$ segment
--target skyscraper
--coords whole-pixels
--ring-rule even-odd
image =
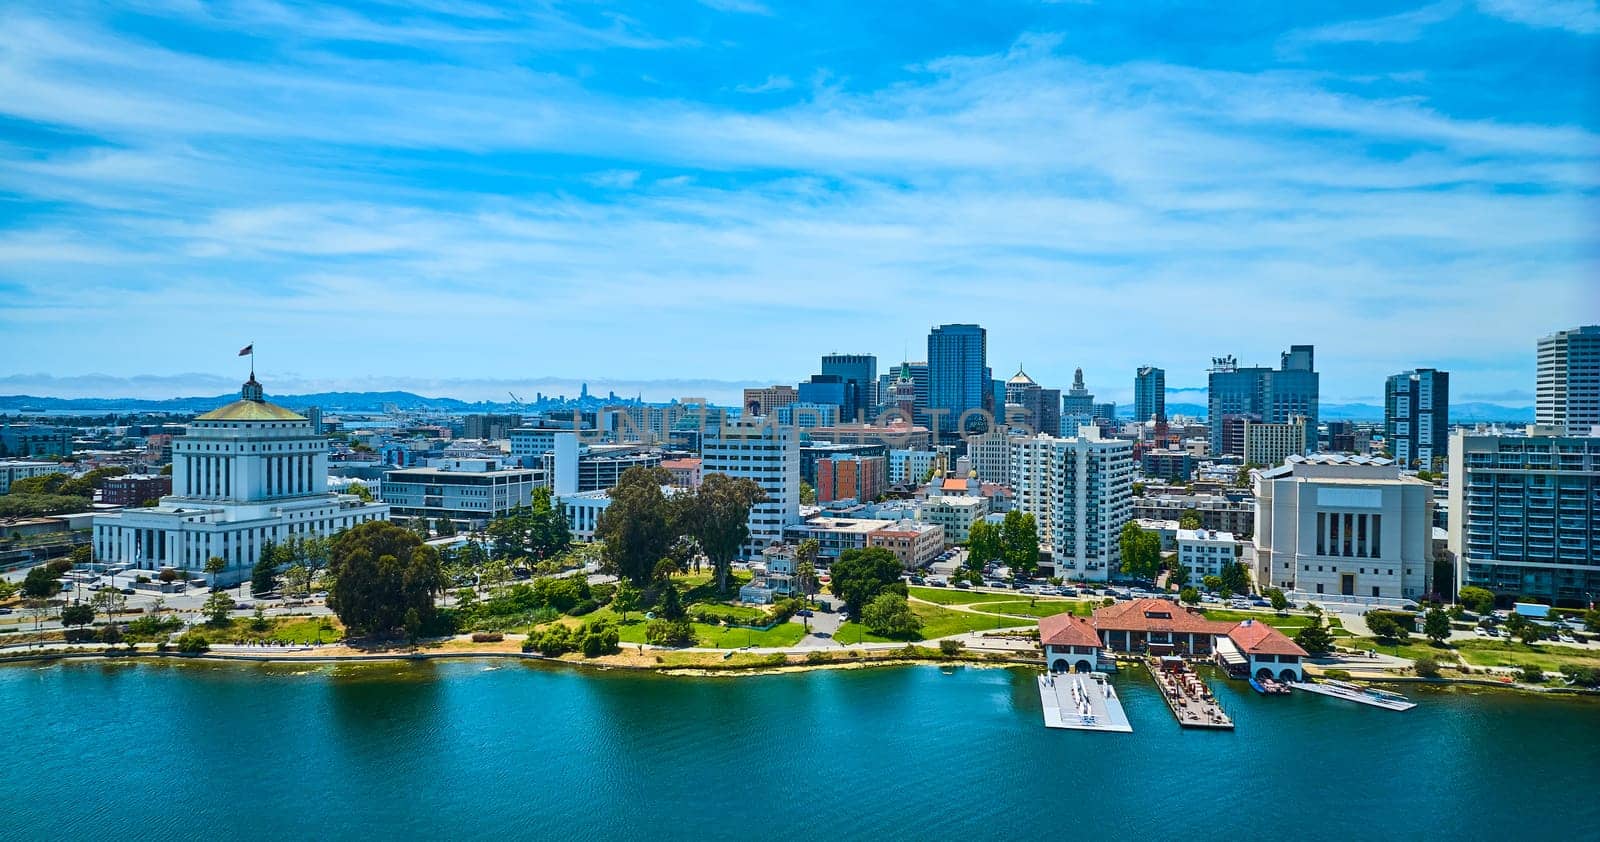
[[[1021,421],[1035,432],[1055,436],[1060,434],[1060,411],[1061,399],[1059,390],[1042,388],[1020,368],[1017,373],[1005,383],[1005,404],[1020,407],[1026,415]]]
[[[1066,433],[1075,434],[1079,425],[1090,423],[1093,415],[1094,405],[1094,395],[1086,389],[1082,368],[1076,368],[1072,385],[1062,400],[1062,425]]]
[[[1163,369],[1150,366],[1141,366],[1136,371],[1134,398],[1134,420],[1142,423],[1153,419],[1158,422],[1166,421],[1165,406],[1165,373]]]
[[[841,407],[841,417],[854,421],[871,420],[867,417],[879,403],[877,365],[876,356],[864,354],[830,354],[821,357],[821,374],[826,375],[837,375],[846,386],[844,403]]]
[[[1281,355],[1280,368],[1256,367],[1239,368],[1233,356],[1215,358],[1208,374],[1208,418],[1212,454],[1242,455],[1242,437],[1232,440],[1232,448],[1224,432],[1230,421],[1239,422],[1246,420],[1281,424],[1303,415],[1306,420],[1309,451],[1317,448],[1319,376],[1314,367],[1314,351],[1311,345],[1295,345]]]
[[[1551,334],[1538,340],[1536,394],[1536,421],[1538,425],[1560,429],[1570,436],[1589,436],[1594,425],[1600,425],[1600,325],[1589,325]]]
[[[991,392],[992,386],[986,358],[986,330],[976,324],[949,324],[934,328],[928,336],[928,369],[929,373],[928,408],[930,415],[937,415],[941,439],[948,441],[959,437],[958,425],[962,415],[970,410],[981,410],[993,400],[987,397]]]
[[[1449,428],[1448,413],[1449,373],[1430,369],[1418,369],[1393,375],[1387,379],[1385,389],[1385,435],[1389,453],[1400,466],[1431,470],[1435,459],[1445,459]]]

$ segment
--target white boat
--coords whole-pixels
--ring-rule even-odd
[[[1398,693],[1336,680],[1325,679],[1316,683],[1306,682],[1291,682],[1289,685],[1297,689],[1395,711],[1404,711],[1416,707],[1416,703]]]

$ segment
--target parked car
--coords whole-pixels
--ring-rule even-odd
[[[1486,637],[1490,636],[1487,630],[1480,626],[1475,628],[1474,627],[1474,632],[1477,636]]]
[[[1562,632],[1557,638],[1560,642],[1567,643],[1576,643],[1577,641],[1570,633]]]
[[[956,582],[954,586],[961,589],[970,589],[971,585],[969,581],[963,579]]]
[[[120,589],[120,592],[125,595],[132,595],[136,593],[135,589],[130,587],[127,587]]]

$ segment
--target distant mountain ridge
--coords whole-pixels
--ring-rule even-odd
[[[390,406],[406,411],[428,410],[457,413],[476,412],[518,411],[518,405],[505,402],[467,401],[445,397],[427,397],[406,391],[328,392],[293,395],[266,395],[273,402],[295,410],[317,405],[326,412],[379,412]],[[182,397],[156,400],[137,398],[59,398],[25,395],[0,395],[0,412],[15,413],[23,409],[45,412],[204,412],[238,400],[237,392],[222,395]],[[1468,402],[1451,406],[1451,422],[1456,423],[1503,422],[1530,423],[1535,419],[1532,406],[1510,407],[1480,402]],[[1382,422],[1383,406],[1363,403],[1334,404],[1325,403],[1320,406],[1321,421],[1340,420]],[[1205,417],[1207,408],[1203,403],[1169,401],[1166,406],[1169,416]],[[1131,418],[1131,405],[1118,407],[1120,417]],[[531,412],[532,406],[520,408]]]

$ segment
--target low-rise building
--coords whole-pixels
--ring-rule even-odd
[[[8,460],[0,462],[0,494],[9,493],[11,484],[17,480],[57,473],[66,473],[68,469],[59,463],[35,461],[20,461]]]
[[[1294,681],[1303,680],[1301,662],[1309,654],[1275,627],[1254,620],[1222,621],[1207,619],[1201,611],[1161,599],[1146,598],[1121,602],[1094,610],[1092,619],[1085,621],[1092,626],[1102,646],[1116,652],[1162,654],[1213,655],[1231,674]],[[1045,618],[1040,624],[1042,642],[1045,632]]]
[[[1192,477],[1199,460],[1188,451],[1175,449],[1158,449],[1144,452],[1140,458],[1142,474],[1146,477],[1166,479],[1176,482],[1187,481]]]
[[[988,514],[988,501],[985,497],[969,495],[944,495],[930,498],[920,507],[919,519],[925,523],[936,525],[942,528],[944,541],[948,544],[961,544],[967,541],[973,524]]]
[[[1305,417],[1297,417],[1285,423],[1268,423],[1245,419],[1243,426],[1243,453],[1246,464],[1273,467],[1281,464],[1291,456],[1305,454],[1316,431],[1309,430]]]
[[[1189,571],[1191,583],[1207,576],[1221,576],[1225,566],[1233,563],[1238,555],[1238,542],[1232,533],[1200,529],[1179,529],[1175,540],[1178,562]]]
[[[441,519],[452,521],[458,529],[482,529],[491,520],[505,514],[515,507],[531,505],[533,489],[547,485],[543,470],[523,468],[500,468],[491,460],[464,459],[460,460],[441,460],[433,466],[406,468],[390,471],[385,476],[383,484],[384,501],[389,504],[392,519],[426,518],[431,522]]]
[[[1135,519],[1162,520],[1181,520],[1184,514],[1192,510],[1200,519],[1201,525],[1204,529],[1229,532],[1242,537],[1254,534],[1255,500],[1248,494],[1243,493],[1236,495],[1190,494],[1157,494],[1134,498],[1132,508]]]
[[[660,466],[667,469],[672,474],[672,485],[677,488],[691,490],[699,487],[702,477],[702,459],[695,457],[683,457],[685,458],[664,459]]]
[[[172,493],[172,477],[167,475],[128,474],[120,476],[107,478],[102,481],[100,502],[107,505],[124,506],[141,506],[149,502],[156,502],[162,497]]]
[[[894,553],[907,569],[916,569],[932,562],[944,548],[944,533],[942,527],[932,523],[921,523],[911,520],[902,520],[869,533],[867,537],[868,546],[884,547]]]
[[[853,519],[826,517],[814,517],[806,521],[788,526],[784,531],[784,540],[788,543],[797,544],[807,539],[815,539],[819,545],[818,558],[819,563],[826,564],[838,558],[843,551],[850,549],[865,549],[868,545],[868,536],[874,532],[892,525],[892,521],[871,519]]]

